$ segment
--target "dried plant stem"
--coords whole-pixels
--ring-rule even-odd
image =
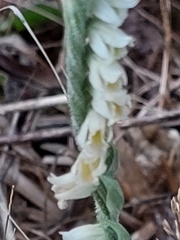
[[[119,126],[123,129],[124,129],[132,127],[140,127],[152,124],[158,124],[165,125],[167,122],[167,124],[172,121],[174,121],[174,125],[177,121],[177,124],[179,124],[180,112],[180,110],[173,110],[175,111],[164,112],[166,111],[160,112],[156,112],[158,113],[151,115],[153,116],[149,116],[141,117],[137,118],[137,117],[126,120],[120,123],[119,122]]]
[[[15,102],[17,103],[1,104],[0,107],[0,114],[5,114],[9,112],[22,111],[34,110],[37,109],[50,107],[55,106],[62,104],[67,104],[67,99],[65,95],[57,95],[53,96],[50,96],[42,98],[30,100]]]
[[[1,136],[0,139],[0,145],[7,144],[20,143],[30,141],[39,141],[52,138],[57,138],[69,135],[70,133],[71,135],[71,128],[69,127],[66,127],[62,128],[54,128],[45,130],[41,130],[25,133],[27,134],[15,134],[11,136]]]
[[[13,224],[19,231],[26,240],[30,240],[26,235],[21,229],[18,225],[9,214],[9,218]],[[1,206],[0,206],[3,211],[8,215],[8,214],[5,209]]]
[[[5,229],[4,233],[3,240],[6,240],[6,235],[8,227],[8,224],[11,212],[12,203],[14,192],[14,185],[12,185],[11,190],[11,192],[9,202],[8,213],[6,223]]]
[[[139,15],[146,19],[153,24],[162,32],[163,32],[163,28],[162,24],[157,18],[146,11],[144,9],[140,8],[136,11],[140,14]],[[178,44],[180,44],[180,39],[177,33],[176,33],[172,31],[171,33],[172,35],[172,39]],[[173,6],[173,3],[172,4]]]
[[[164,48],[163,55],[162,68],[161,75],[159,92],[161,97],[159,103],[160,108],[164,107],[165,103],[166,100],[169,99],[169,88],[170,70],[170,57],[171,39],[171,32],[170,17],[169,0],[160,0],[160,7],[162,16],[164,32],[165,32],[165,37],[164,41],[165,45],[165,50]]]

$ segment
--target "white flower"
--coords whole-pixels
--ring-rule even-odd
[[[104,118],[96,112],[95,111],[91,109],[87,115],[85,120],[81,126],[80,130],[76,138],[76,140],[78,144],[81,148],[85,148],[90,150],[87,151],[91,152],[94,148],[94,151],[101,151],[99,150],[105,147],[103,146],[107,147],[107,144],[104,139],[107,138],[108,142],[112,140],[112,133],[111,129],[108,128],[108,132],[106,126],[107,122],[105,118]]]
[[[108,146],[108,144],[105,144],[103,147],[98,149],[98,148],[93,149],[91,145],[87,145],[80,153],[77,159],[72,168],[75,168],[72,170],[76,171],[76,175],[78,176],[80,180],[87,182],[91,182],[93,183],[98,181],[98,177],[105,173],[105,172],[107,168],[105,161],[106,161],[106,157]]]
[[[113,91],[111,90],[117,91],[121,90],[123,87],[127,85],[127,76],[125,72],[123,67],[116,61],[110,63],[106,61],[104,61],[95,55],[92,55],[89,61],[89,80],[94,89],[101,91]]]
[[[119,26],[123,23],[127,16],[127,9],[118,8],[114,8],[114,7],[110,5],[112,4],[107,2],[109,1],[103,0],[99,0],[95,2],[94,12],[93,10],[93,12],[96,17],[103,21],[107,23],[112,24],[115,26]]]
[[[120,60],[121,59],[127,55],[127,49],[126,47],[122,48],[118,48],[110,47],[109,48],[111,58],[107,60],[110,62],[112,62],[116,60]],[[131,42],[130,44],[131,48],[133,46],[133,42]]]
[[[80,153],[74,164],[71,168],[70,172],[64,175],[58,177],[52,174],[48,178],[48,180],[52,185],[53,183],[52,190],[55,194],[55,197],[58,201],[58,205],[61,210],[67,207],[67,200],[77,199],[81,199],[90,196],[96,188],[98,184],[98,177],[102,175],[106,171],[107,167],[105,163],[106,159],[106,155],[108,146],[107,142],[98,148],[97,145],[93,150],[93,145],[87,144]]]
[[[108,126],[110,126],[114,124],[116,122],[124,119],[128,116],[131,103],[130,101],[130,97],[122,90],[119,94],[118,99],[116,94],[113,102],[111,101],[107,101],[103,92],[97,91],[93,91],[93,93],[92,106],[94,110],[107,119],[108,119]]]
[[[108,240],[107,234],[106,233],[103,229],[100,224],[89,224],[87,225],[81,226],[73,229],[67,232],[60,232],[60,233],[62,236],[63,240]]]
[[[112,53],[111,47],[116,48],[123,48],[127,46],[133,42],[133,38],[127,35],[121,30],[114,26],[109,25],[100,21],[96,21],[91,27],[89,33],[89,42],[90,46],[95,53],[100,57],[107,60],[115,59],[115,56],[112,55],[113,51]]]
[[[58,177],[51,173],[52,174],[48,177],[48,181],[53,185],[51,189],[54,191],[55,195],[55,197],[58,201],[58,206],[60,209],[64,209],[67,208],[68,204],[67,205],[67,200],[81,199],[90,196],[93,191],[95,191],[96,188],[98,184],[98,182],[93,182],[95,183],[89,182],[79,181],[78,177],[72,172],[74,171],[71,171],[68,173]]]
[[[89,80],[93,88],[92,93],[93,98],[92,99],[92,106],[95,111],[108,120],[108,125],[110,126],[117,121],[124,119],[128,115],[129,111],[130,103],[130,98],[127,93],[127,92],[124,88],[127,84],[127,76],[122,66],[116,61],[110,63],[101,59],[95,55],[92,55],[89,61],[89,67],[90,71],[89,76]]]
[[[116,8],[124,8],[122,9],[127,8],[132,8],[136,6],[138,4],[139,0],[104,0],[107,2],[113,7]]]

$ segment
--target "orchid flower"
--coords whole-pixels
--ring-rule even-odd
[[[81,199],[84,198],[89,197],[96,188],[98,184],[98,182],[86,182],[82,180],[79,179],[76,174],[72,171],[70,171],[70,172],[61,176],[58,176],[58,177],[51,173],[52,174],[48,177],[48,181],[53,185],[51,189],[55,193],[55,197],[58,201],[58,207],[61,209],[66,209],[68,206],[67,200]]]
[[[92,55],[89,61],[89,70],[90,68],[89,76],[89,80],[93,88],[92,93],[93,97],[92,102],[92,106],[94,110],[108,120],[108,126],[113,125],[117,121],[121,120],[125,118],[129,112],[130,102],[130,98],[127,93],[126,89],[124,88],[127,84],[127,77],[124,70],[121,65],[117,63],[117,61],[110,63],[101,59],[97,55]]]
[[[106,119],[92,109],[91,109],[87,115],[86,118],[81,127],[79,133],[76,138],[76,140],[78,144],[82,149],[86,146],[88,145],[89,146],[89,150],[91,150],[91,148],[95,150],[96,149],[97,150],[104,147],[107,147],[107,144],[105,140],[106,137],[109,143],[112,139],[112,131],[111,127],[110,129],[106,127],[107,123]]]
[[[109,86],[109,90],[113,88],[112,87],[117,91],[127,85],[127,76],[124,69],[123,68],[117,61],[110,63],[106,61],[104,61],[95,55],[93,55],[89,60],[89,80],[94,89],[98,90],[99,91],[104,91],[106,87],[108,88]],[[112,86],[115,85],[114,87]]]
[[[124,31],[119,28],[127,17],[128,9],[133,7],[137,4],[139,0],[101,0],[75,1],[65,0],[63,1],[66,36],[66,46],[67,60],[66,62],[68,77],[69,102],[71,114],[72,124],[76,133],[75,139],[80,152],[69,173],[58,177],[52,174],[48,177],[48,181],[52,184],[52,191],[54,191],[60,209],[65,209],[68,205],[68,200],[80,199],[93,195],[95,202],[98,223],[91,225],[81,226],[67,232],[59,232],[62,236],[63,240],[108,240],[112,239],[123,240],[129,240],[129,235],[116,220],[123,203],[122,193],[118,188],[119,184],[114,178],[114,173],[118,160],[116,152],[111,144],[113,137],[112,125],[128,116],[131,105],[131,101],[126,89],[127,83],[127,77],[123,66],[119,64],[118,60],[121,60],[127,54],[128,46],[133,46],[133,38],[127,35]],[[118,203],[114,205],[114,201]]]
[[[61,210],[67,208],[67,200],[77,199],[81,199],[90,196],[97,187],[98,183],[98,177],[102,175],[106,171],[107,167],[105,163],[106,158],[106,154],[107,148],[101,149],[98,156],[97,152],[91,154],[84,148],[80,153],[76,161],[72,167],[69,173],[63,175],[58,177],[52,174],[48,177],[48,181],[53,185],[51,190],[55,192],[55,197],[58,201],[58,205]]]
[[[101,21],[97,20],[91,27],[89,33],[89,42],[90,46],[94,52],[96,54],[103,59],[107,60],[114,59],[114,57],[110,48],[123,48],[133,43],[133,38],[127,35],[126,35],[123,31],[112,25],[109,25]]]
[[[114,124],[116,122],[125,119],[129,113],[130,105],[130,97],[123,92],[123,91],[119,93],[119,102],[114,102],[108,101],[105,99],[105,95],[101,92],[94,91],[93,93],[93,97],[92,104],[93,109],[103,116],[104,118],[108,119],[108,126],[110,126]]]
[[[67,232],[60,232],[63,238],[63,240],[85,240],[83,239],[90,240],[109,240],[109,239],[103,228],[102,228],[100,224],[89,224],[87,225],[78,227],[74,229]]]
[[[120,26],[123,23],[127,16],[127,9],[118,8],[114,8],[108,1],[104,0],[99,0],[97,1],[96,2],[96,6],[95,4],[94,12],[93,12],[96,17],[105,22],[108,23],[112,24],[116,26]]]
[[[105,0],[105,1],[115,8],[123,8],[121,9],[128,8],[126,9],[131,8],[132,8],[136,6],[138,4],[139,0]]]

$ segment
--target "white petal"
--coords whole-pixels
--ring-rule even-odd
[[[136,6],[139,2],[139,0],[104,0],[112,6],[116,8],[132,8]]]
[[[99,57],[98,57],[94,54],[92,54],[90,59],[89,60],[88,64],[89,66],[89,80],[92,86],[96,89],[101,90],[103,87],[103,79],[101,79],[99,71],[100,69],[101,62]]]
[[[121,30],[116,27],[110,26],[112,25],[106,25],[108,24],[98,21],[94,24],[94,28],[102,39],[103,39],[104,43],[105,43],[110,46],[117,48],[122,48],[128,45],[133,41],[132,37],[131,37],[126,34]]]
[[[118,85],[118,81],[116,84],[112,84],[112,87],[111,85],[106,87],[104,93],[104,99],[109,102],[116,103],[118,105],[128,105],[128,104],[130,100],[130,96],[128,95],[126,90],[121,88],[121,84],[119,87]]]
[[[110,55],[109,49],[108,48],[104,41],[103,41],[101,37],[98,33],[98,32],[92,29],[91,30],[89,37],[89,42],[90,46],[95,53],[99,56],[104,59],[108,59]]]
[[[96,5],[94,11],[94,15],[101,20],[107,23],[112,24],[115,26],[120,26],[124,21],[127,16],[127,10],[125,9],[121,9],[121,11],[119,11],[114,8],[104,0],[98,0],[97,2],[96,0]]]
[[[79,181],[95,183],[97,182],[97,178],[101,175],[106,171],[107,167],[105,163],[106,159],[106,155],[108,146],[106,143],[101,149],[100,147],[98,152],[96,148],[92,153],[88,153],[88,149],[84,148],[79,155],[74,165],[72,166],[75,167],[77,170],[77,176],[78,176],[80,180]]]
[[[128,85],[127,84],[127,76],[123,67],[116,61],[110,64],[106,64],[105,62],[100,65],[99,66],[99,71],[102,78],[106,83],[114,83],[118,81],[118,80],[122,82],[122,86]]]
[[[108,84],[115,84],[114,88],[117,88],[114,90],[118,91],[124,88],[122,87],[127,85],[127,77],[126,72],[125,72],[123,67],[116,61],[110,63],[106,61],[105,61],[94,55],[92,55],[89,61],[89,67],[90,71],[89,72],[89,80],[94,89],[101,91],[106,91]]]
[[[57,204],[60,210],[64,210],[68,208],[68,204],[67,200],[60,199],[60,201],[59,199]]]
[[[111,58],[107,59],[110,61],[108,62],[112,62],[116,60],[120,60],[121,59],[127,55],[127,49],[126,47],[122,48],[119,48],[109,47],[110,54]]]
[[[61,176],[58,176],[58,177],[51,173],[49,177],[48,176],[48,181],[53,185],[52,187],[52,191],[56,192],[59,191],[59,185],[60,183],[62,187],[63,186],[64,189],[68,189],[74,186],[74,181],[71,179],[74,178],[75,180],[74,175],[73,177],[71,173],[68,173]]]
[[[84,148],[86,144],[92,144],[93,142],[93,138],[99,131],[103,140],[105,138],[106,126],[106,120],[100,115],[92,109],[91,109],[87,115],[86,118],[81,127],[79,133],[76,138],[77,142],[81,148]]]
[[[126,119],[129,113],[130,109],[128,106],[121,106],[120,109],[120,113],[117,113],[116,108],[117,107],[113,104],[109,104],[109,108],[110,107],[113,114],[113,116],[110,120],[109,118],[108,125],[111,126],[115,123],[122,120]]]
[[[125,20],[128,16],[128,10],[127,9],[117,8],[116,7],[116,12],[119,18],[119,25],[117,26],[121,26],[124,22]]]
[[[52,192],[53,190],[55,194],[55,197],[58,201],[58,205],[60,209],[64,209],[67,208],[67,200],[77,199],[81,199],[90,196],[93,191],[95,191],[96,187],[97,187],[98,181],[94,181],[96,180],[89,182],[79,181],[79,176],[74,175],[73,171],[74,172],[77,172],[77,170],[73,169],[75,170],[68,173],[58,177],[52,174],[48,177],[48,181],[52,184],[53,184],[52,188]]]
[[[93,184],[90,182],[84,182],[86,183],[77,184],[72,188],[66,191],[65,191],[58,193],[55,194],[55,197],[61,204],[62,200],[65,201],[69,200],[80,199],[85,198],[91,195],[94,190],[95,192],[95,188],[96,190],[97,185]]]
[[[63,240],[97,240],[108,240],[107,234],[104,231],[100,224],[89,224],[87,225],[81,226],[73,229],[68,232],[60,232],[60,233],[62,236]]]
[[[104,92],[99,92],[95,91],[94,90],[93,95],[92,105],[95,111],[96,111],[108,120],[108,126],[110,126],[114,124],[116,122],[125,119],[129,113],[129,98],[126,94],[125,99],[121,98],[121,96],[117,96],[119,97],[116,99],[117,95],[114,96],[116,97],[111,99],[114,101],[107,101],[105,97],[107,97],[108,96],[102,93]],[[123,103],[121,104],[119,103],[118,101],[119,101]],[[114,102],[116,102],[117,100],[117,103]]]
[[[132,46],[133,42],[133,38],[127,35],[121,30],[116,27],[106,24],[100,21],[98,21],[92,25],[90,29],[89,36],[89,42],[90,46],[95,53],[101,58],[110,61],[108,62],[118,59],[122,58],[126,53],[126,51],[125,47],[129,45]]]
[[[102,60],[98,57],[93,56],[90,61],[89,66],[90,70],[89,79],[91,84],[95,90],[99,92],[103,92],[103,98],[107,101],[113,102],[117,104],[125,105],[129,99],[127,92],[123,87],[128,84],[127,83],[127,76],[125,72],[123,67],[116,62],[116,61],[109,64],[108,62]]]
[[[92,106],[95,111],[104,117],[104,118],[109,119],[111,118],[111,112],[109,108],[107,103],[104,98],[103,92],[101,92],[93,91],[93,93]]]

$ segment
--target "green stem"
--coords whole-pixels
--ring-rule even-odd
[[[66,65],[68,80],[68,97],[70,109],[72,124],[75,135],[78,133],[79,129],[85,118],[90,107],[91,100],[90,89],[90,85],[88,79],[87,54],[88,52],[87,36],[88,24],[89,18],[93,4],[95,0],[91,1],[83,0],[63,0],[63,9],[65,25],[65,34],[66,56]]]

